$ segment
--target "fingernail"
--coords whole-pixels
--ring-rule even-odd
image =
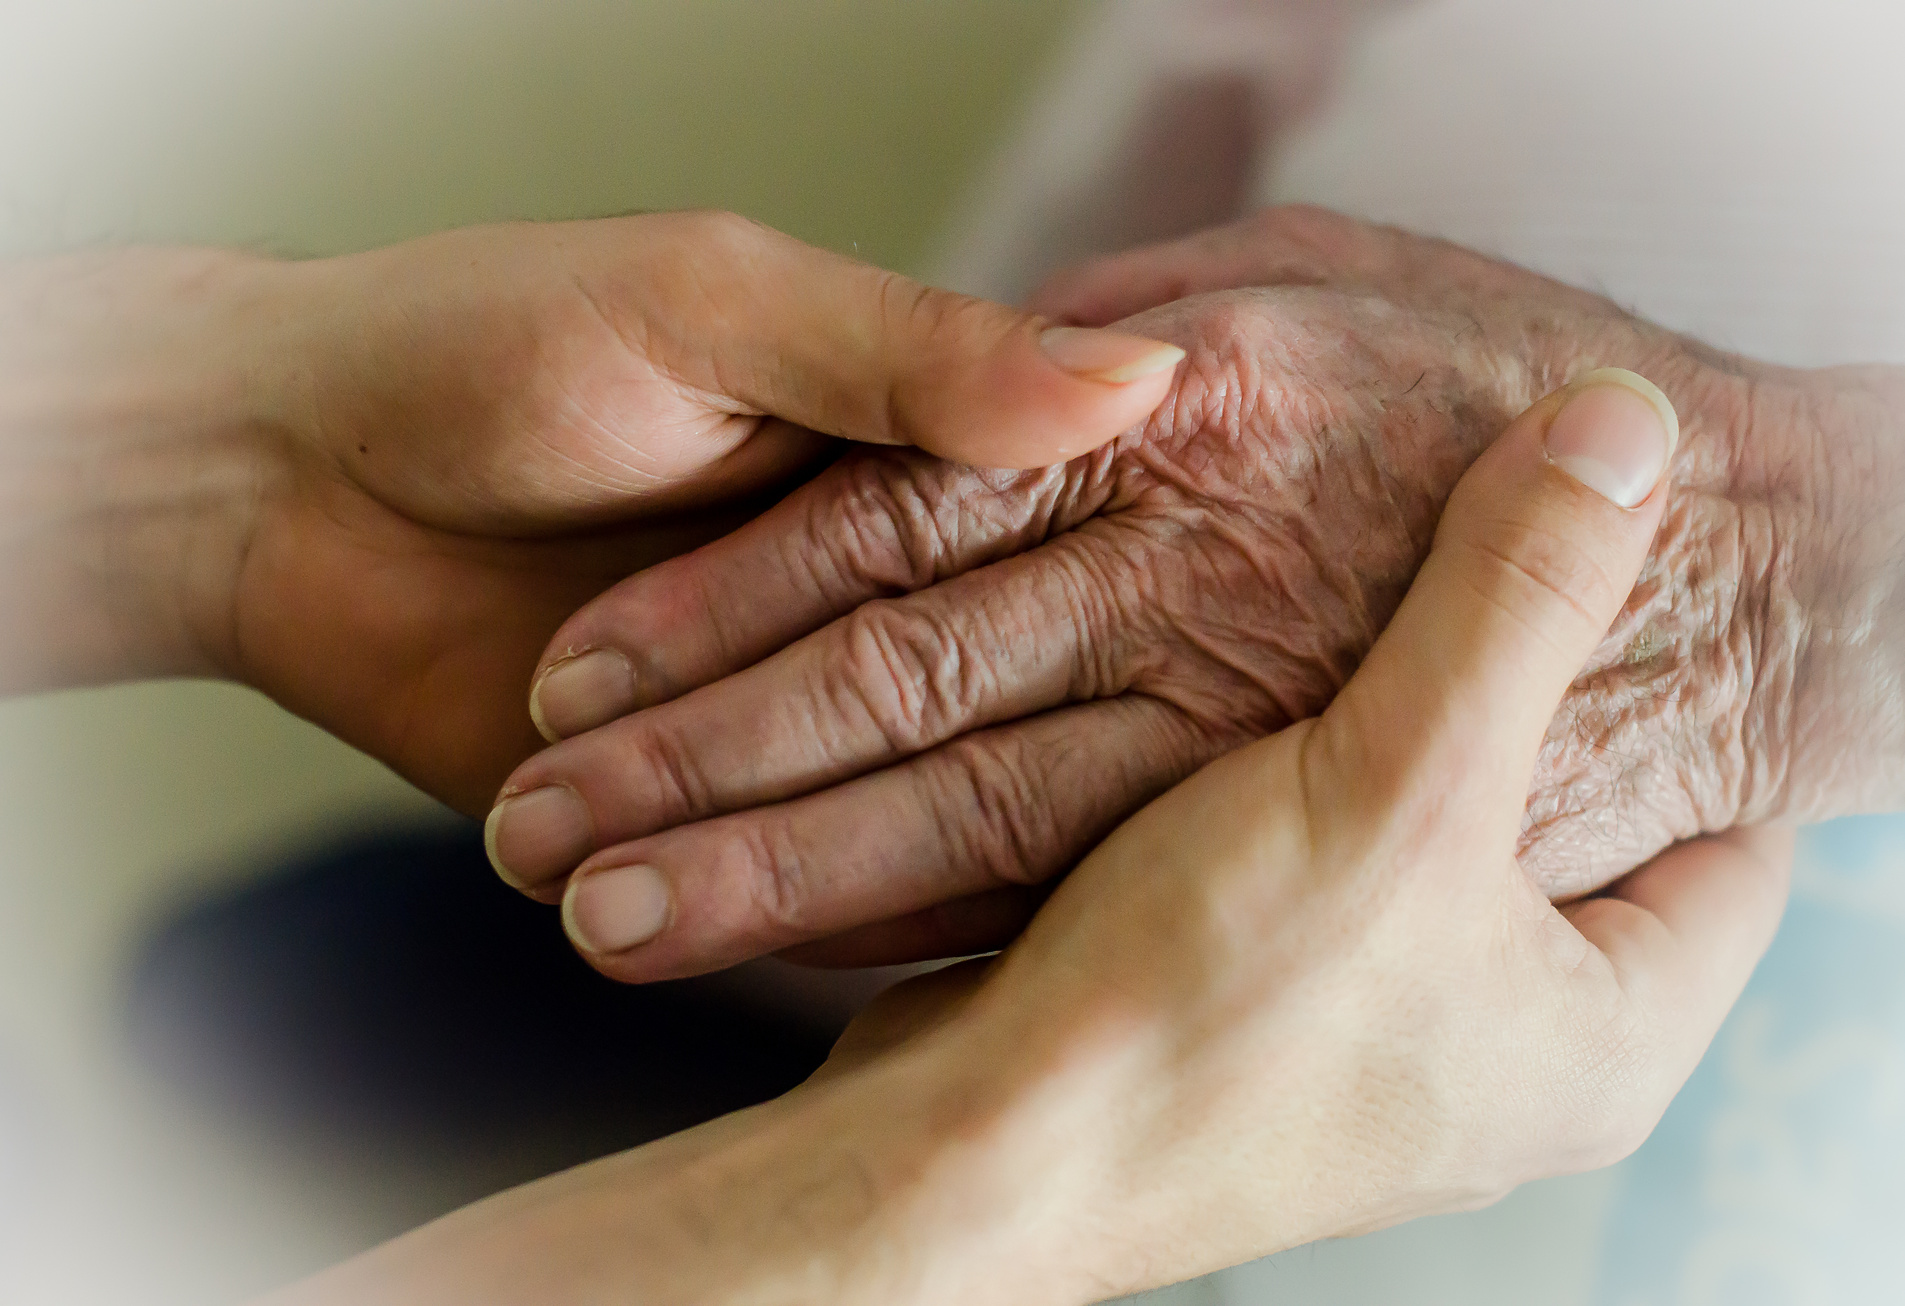
[[[530,695],[530,715],[540,733],[552,744],[592,729],[632,712],[637,705],[634,670],[626,656],[613,649],[594,649],[556,663],[535,682]]]
[[[565,931],[579,949],[598,956],[619,954],[651,941],[667,928],[674,909],[669,883],[661,873],[648,865],[633,865],[598,871],[579,878],[564,897],[562,912]]]
[[[522,889],[568,873],[595,849],[591,813],[579,795],[565,786],[549,786],[508,798],[492,809],[484,825],[485,848],[498,875],[511,885]]]
[[[1186,356],[1182,348],[1145,338],[1107,330],[1053,326],[1040,335],[1041,348],[1054,363],[1065,371],[1087,379],[1112,384],[1124,384],[1174,369]]]
[[[1653,383],[1630,371],[1610,368],[1592,372],[1569,386],[1570,396],[1551,422],[1545,439],[1548,459],[1574,479],[1623,508],[1633,509],[1646,501],[1665,474],[1679,438],[1679,422],[1671,401]]]

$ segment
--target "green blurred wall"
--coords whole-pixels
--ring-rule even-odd
[[[0,197],[0,248],[32,249],[103,238],[244,241],[311,253],[360,248],[451,225],[502,218],[592,215],[641,208],[710,205],[738,209],[812,240],[898,267],[916,265],[959,182],[1007,118],[1077,0],[334,0],[69,1],[0,7],[0,82]]]

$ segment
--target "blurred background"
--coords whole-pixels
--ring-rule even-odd
[[[825,1052],[826,1027],[740,1002],[717,982],[629,992],[598,983],[568,955],[552,918],[493,882],[470,830],[379,767],[241,689],[172,683],[0,702],[0,1301],[64,1303],[238,1301],[495,1189],[791,1085]],[[464,223],[700,205],[734,208],[821,244],[907,271],[931,269],[960,197],[1006,132],[1088,0],[230,0],[0,0],[0,256],[132,240],[241,244],[299,256],[358,249]],[[1803,849],[1799,904],[1742,1009],[1655,1141],[1616,1171],[1527,1189],[1493,1211],[1294,1253],[1167,1295],[1184,1302],[1741,1304],[1886,1301],[1904,1296],[1889,1247],[1905,1204],[1905,993],[1896,966],[1905,908],[1899,823],[1867,820],[1813,832]]]

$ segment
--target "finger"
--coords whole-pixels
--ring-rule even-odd
[[[1397,233],[1308,205],[1276,207],[1212,230],[1087,261],[1053,275],[1032,295],[1028,307],[1057,321],[1100,327],[1195,294],[1256,286],[1376,283],[1386,278],[1396,257]]]
[[[1322,721],[1311,757],[1329,768],[1319,784],[1356,783],[1365,801],[1393,811],[1402,792],[1434,787],[1437,804],[1460,800],[1486,819],[1520,816],[1537,752],[1563,695],[1606,634],[1640,572],[1664,508],[1666,472],[1679,432],[1671,404],[1649,381],[1611,368],[1591,374],[1533,407],[1463,476],[1445,510],[1429,556],[1388,629]]]
[[[516,882],[534,885],[574,868],[515,851],[559,845],[531,828],[549,823],[553,809],[534,800],[534,793],[559,785],[586,803],[597,847],[641,837],[672,826],[799,796],[927,750],[967,731],[1074,702],[1111,697],[1127,687],[1117,680],[1118,641],[1093,637],[1113,630],[1090,578],[1103,569],[1094,535],[1074,532],[1038,549],[900,599],[870,603],[760,663],[683,697],[565,741],[523,764],[509,782],[529,800],[505,799],[494,821],[496,845]]]
[[[1126,815],[1195,769],[1223,747],[1159,701],[1136,696],[1069,709],[960,739],[910,763],[801,800],[680,828],[602,852],[571,878],[564,901],[566,925],[585,958],[614,979],[645,981],[699,973],[991,891],[1042,885],[1066,870]]]
[[[1026,473],[983,473],[908,452],[852,457],[727,538],[632,577],[580,610],[555,634],[532,684],[530,713],[551,743],[594,728],[636,709],[661,703],[747,667],[872,599],[908,593],[997,559],[1019,554],[1096,512],[1106,494],[1086,463]],[[769,601],[738,601],[739,596],[768,596]]]
[[[1605,956],[1625,999],[1648,1017],[1661,1045],[1650,1063],[1659,1080],[1658,1105],[1662,1108],[1699,1061],[1772,941],[1788,897],[1794,838],[1789,829],[1772,827],[1733,831],[1676,846],[1616,884],[1606,895],[1576,903],[1561,910],[1582,936]]]
[[[1196,235],[1092,260],[1054,275],[1031,298],[1028,307],[1057,321],[1099,327],[1192,295],[1251,287],[1290,286],[1367,287],[1397,301],[1443,306],[1498,296],[1526,296],[1531,286],[1542,286],[1544,299],[1569,301],[1595,316],[1604,316],[1610,306],[1599,296],[1557,283],[1450,243],[1364,222],[1309,205],[1270,208],[1234,223]]]
[[[640,316],[640,337],[670,371],[710,395],[835,436],[880,444],[913,445],[937,455],[978,466],[1028,468],[1061,463],[1099,446],[1139,423],[1163,401],[1184,351],[1173,345],[1123,333],[1058,327],[1030,313],[936,289],[811,246],[731,214],[690,213],[640,219],[672,237],[644,273],[650,279],[624,308]]]

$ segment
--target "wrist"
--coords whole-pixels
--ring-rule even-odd
[[[0,643],[0,689],[48,688],[144,676],[222,674],[231,666],[230,601],[247,534],[283,463],[272,342],[282,317],[280,264],[210,250],[128,250],[51,259],[0,269],[0,493],[9,527],[0,545],[0,581],[13,616]]]
[[[826,1299],[847,1306],[959,1306],[978,1300],[1009,1306],[1084,1306],[1113,1292],[1093,1206],[1104,1171],[1098,1089],[1109,1081],[1099,1057],[1064,1055],[1050,1048],[1027,1057],[1001,1045],[998,1024],[956,1021],[833,1081],[816,1083],[785,1100],[788,1133],[800,1149],[817,1140],[833,1167],[850,1165],[865,1201],[863,1224],[837,1243]]]
[[[1629,602],[1557,717],[1539,765],[1521,850],[1522,865],[1551,897],[1570,898],[1597,891],[1680,841],[1746,824],[1823,819],[1905,801],[1905,743],[1893,686],[1905,682],[1905,625],[1891,545],[1905,530],[1905,440],[1899,431],[1905,387],[1898,369],[1793,370],[1767,366],[1661,336],[1643,366],[1674,399],[1682,424],[1666,515]]]
[[[507,1306],[556,1301],[640,1300],[705,1302],[713,1306],[942,1306],[982,1300],[1002,1306],[1080,1306],[1105,1295],[1081,1279],[1038,1274],[1025,1248],[1036,1243],[1041,1214],[1026,1201],[1038,1172],[1019,1169],[1034,1158],[1009,1154],[1017,1112],[992,1113],[962,1090],[972,1086],[971,1066],[951,1067],[938,1052],[904,1049],[862,1068],[802,1087],[778,1100],[512,1191],[460,1211],[271,1299],[274,1306],[448,1305],[476,1300]]]
[[[1881,369],[1790,370],[1735,363],[1707,372],[1676,474],[1675,496],[1657,553],[1669,574],[1660,578],[1661,602],[1675,617],[1640,629],[1626,656],[1645,663],[1675,620],[1699,627],[1675,731],[1706,773],[1689,787],[1694,819],[1686,834],[1777,820],[1814,821],[1899,801],[1905,747],[1891,688],[1901,682],[1900,648],[1905,625],[1892,542],[1905,530],[1905,465],[1898,372]]]
[[[870,1066],[857,1089],[867,1116],[891,1115],[895,1100],[919,1105],[909,1142],[887,1154],[910,1159],[886,1172],[896,1177],[882,1206],[888,1247],[908,1249],[909,1276],[839,1300],[957,1306],[980,1299],[1001,1306],[1077,1306],[1142,1292],[1316,1239],[1373,1229],[1403,1217],[1366,1210],[1367,1172],[1344,1177],[1340,1153],[1307,1107],[1283,1121],[1278,1153],[1251,1161],[1256,1200],[1242,1211],[1225,1184],[1210,1184],[1210,1157],[1188,1141],[1217,1104],[1185,1084],[1198,1078],[1184,1063],[1184,1031],[1165,1008],[1112,984],[1046,985],[1040,1003],[1022,1001],[1034,976],[1010,953],[993,964],[999,973],[959,1015]]]
[[[1754,720],[1758,729],[1785,740],[1782,781],[1767,809],[1745,811],[1742,818],[1814,820],[1905,805],[1905,730],[1897,688],[1905,682],[1905,569],[1898,564],[1897,541],[1905,536],[1905,368],[1847,367],[1804,374],[1794,382],[1796,396],[1781,394],[1770,430],[1757,421],[1752,436],[1772,447],[1768,479],[1773,488],[1791,485],[1787,547],[1792,556],[1787,594],[1774,591],[1769,609],[1784,597],[1793,614],[1787,621],[1769,620],[1773,641],[1789,638],[1789,685],[1770,675]]]
[[[720,1227],[724,1244],[749,1249],[731,1273],[695,1280],[695,1300],[796,1304],[821,1299],[840,1306],[968,1306],[1079,1306],[1150,1287],[1155,1248],[1135,1245],[1122,1209],[1151,1197],[1149,1177],[1130,1173],[1131,1140],[1122,1135],[1131,1095],[1154,1086],[1128,1073],[1156,1041],[1143,1038],[1148,1022],[1112,1017],[1121,1004],[1090,1001],[1077,1021],[1053,1022],[1011,1000],[988,1002],[983,994],[970,1007],[851,1070],[824,1074],[762,1110],[745,1137],[699,1167],[671,1206],[700,1228]],[[756,1200],[736,1203],[740,1190]]]

